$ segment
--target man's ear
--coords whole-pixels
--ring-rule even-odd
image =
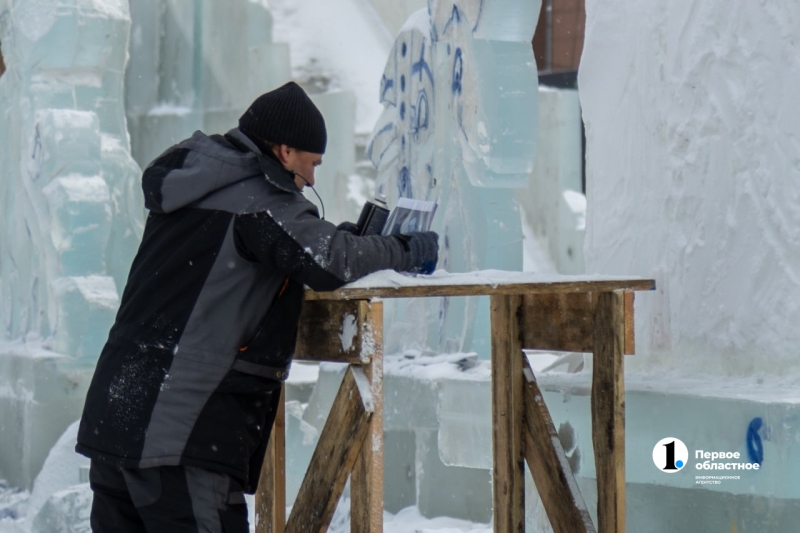
[[[288,161],[289,146],[281,144],[277,144],[273,146],[273,152],[278,160],[285,165]]]
[[[283,144],[279,146],[280,154],[280,158],[283,163],[287,163],[292,149],[287,145]]]

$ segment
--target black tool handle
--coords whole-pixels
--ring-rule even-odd
[[[357,234],[362,236],[367,235],[377,235],[381,234],[390,213],[388,209],[373,202],[367,201],[364,206],[357,222],[358,230]]]

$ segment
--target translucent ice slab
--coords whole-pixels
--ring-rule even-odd
[[[130,23],[127,1],[64,0],[49,6],[34,2],[9,2],[0,7],[0,34],[7,71],[0,79],[0,102],[4,102],[4,120],[0,121],[0,166],[5,172],[0,184],[0,204],[3,215],[0,229],[0,310],[4,338],[55,336],[57,348],[70,356],[85,356],[89,368],[99,353],[116,309],[117,302],[142,230],[143,214],[138,186],[139,168],[131,159],[123,107],[122,83]]]
[[[122,81],[126,63],[130,19],[127,0],[95,0],[23,1],[0,1],[0,40],[6,71],[0,78],[0,267],[0,345],[0,476],[17,486],[29,489],[51,447],[69,424],[79,417],[88,380],[114,318],[120,293],[141,235],[143,216],[138,167],[131,157],[125,121]]]
[[[488,268],[518,270],[522,268],[522,236],[519,214],[512,188],[524,186],[533,167],[538,109],[537,72],[530,43],[540,3],[509,0],[460,1],[430,0],[427,10],[416,11],[401,29],[389,58],[381,83],[381,100],[386,108],[375,128],[367,153],[378,170],[377,189],[387,195],[391,206],[400,196],[438,201],[440,206],[433,229],[440,234],[440,267],[453,273]],[[400,348],[405,330],[428,331],[427,338],[417,340],[437,351],[451,352],[475,349],[488,358],[488,325],[486,312],[478,311],[479,300],[474,298],[444,299],[421,303],[392,302],[385,310],[393,327],[387,331],[387,349]]]
[[[132,29],[130,43],[131,62],[126,73],[126,104],[135,158],[142,167],[171,145],[188,137],[197,129],[210,133],[223,133],[238,124],[238,118],[257,96],[290,80],[289,44],[273,42],[272,15],[263,2],[252,2],[247,0],[186,2],[181,0],[144,0],[131,3]]]
[[[518,191],[518,198],[524,207],[527,220],[536,235],[546,237],[547,245],[559,272],[565,274],[580,274],[584,272],[583,247],[585,224],[586,201],[582,193],[582,164],[581,110],[577,89],[554,89],[542,86],[539,91],[539,138],[537,142],[537,156],[527,187]]]

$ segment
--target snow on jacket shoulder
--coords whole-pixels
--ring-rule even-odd
[[[274,159],[261,155],[247,137],[234,128],[224,136],[209,137],[201,132],[167,150],[144,170],[142,185],[149,214],[140,248],[134,260],[114,325],[99,359],[87,396],[76,450],[92,458],[128,467],[188,464],[237,475],[252,492],[255,488],[272,421],[270,410],[293,355],[304,284],[316,290],[331,290],[369,273],[386,268],[408,269],[411,257],[396,237],[359,237],[337,230],[333,224],[319,219],[316,207],[301,194],[290,174]]]

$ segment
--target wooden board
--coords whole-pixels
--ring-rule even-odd
[[[552,293],[548,294],[527,294],[523,296],[522,330],[523,334],[523,348],[533,350],[549,350],[565,352],[592,352],[594,348],[594,313],[596,298],[596,293]],[[624,353],[631,356],[635,351],[634,335],[633,302],[634,292],[625,291],[625,346]]]
[[[592,293],[553,293],[549,294],[528,294],[523,297],[522,319],[523,349],[550,350],[569,352],[591,352],[593,348],[593,320],[594,304]]]
[[[285,512],[286,508],[285,485],[285,411],[284,394],[285,388],[282,388],[276,416],[262,468],[255,500],[255,508],[258,519],[256,525],[256,533],[283,533],[286,521]]]
[[[495,533],[523,533],[525,524],[524,513],[524,473],[522,440],[523,436],[523,372],[523,356],[519,325],[522,302],[519,296],[494,295],[490,298],[491,312],[493,447],[493,485],[494,529]]]
[[[633,278],[602,278],[591,276],[572,276],[552,275],[546,276],[522,272],[477,271],[463,274],[439,274],[432,276],[412,277],[395,273],[394,277],[380,277],[372,283],[368,277],[331,292],[322,292],[306,291],[306,300],[336,300],[380,298],[430,297],[454,296],[496,295],[605,292],[619,290],[655,290],[655,281],[651,279]]]
[[[525,377],[524,394],[525,420],[525,442],[524,453],[536,486],[554,533],[595,533],[590,514],[578,487],[557,432],[532,370],[526,360],[523,360],[523,373]]]
[[[326,532],[347,479],[352,470],[367,433],[373,408],[370,390],[363,389],[367,381],[362,369],[350,366],[345,374],[296,499],[286,526],[286,533]]]
[[[382,355],[383,337],[383,303],[379,301],[371,302],[361,301],[360,312],[363,317],[364,329],[372,337],[371,341],[375,348],[369,364],[363,367],[367,379],[371,388],[374,411],[369,423],[369,428],[352,474],[350,485],[351,507],[351,531],[375,533],[383,533],[383,475],[384,471],[383,438],[383,359]]]
[[[624,291],[624,314],[625,318],[624,355],[630,355],[635,354],[635,334],[634,311],[635,292],[631,291]]]
[[[364,327],[364,317],[359,314],[359,301],[322,301],[305,301],[299,322],[295,359],[311,361],[324,361],[357,364],[368,363],[368,352],[362,344],[364,336],[358,334]]]
[[[595,334],[591,404],[593,428],[592,432],[598,488],[598,502],[597,506],[598,528],[599,533],[625,533],[625,403],[623,356],[624,332],[624,294],[620,291],[598,294],[595,312]]]

